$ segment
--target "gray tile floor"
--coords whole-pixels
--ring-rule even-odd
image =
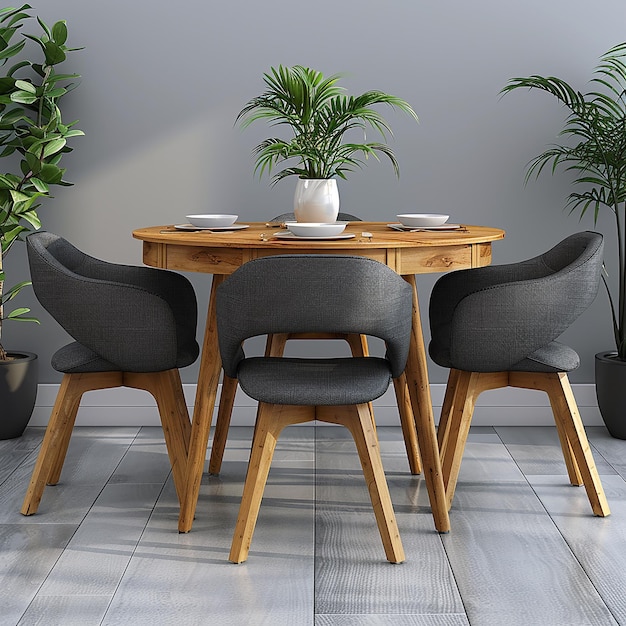
[[[382,455],[408,561],[398,566],[386,562],[354,447],[346,431],[334,426],[288,428],[279,443],[247,564],[234,565],[226,561],[245,474],[251,430],[233,427],[221,476],[205,476],[192,533],[177,534],[177,505],[160,430],[156,428],[77,428],[59,486],[47,488],[38,514],[25,519],[18,512],[43,431],[30,427],[21,439],[0,442],[0,625],[12,625],[243,625],[293,626],[466,625],[525,626],[626,625],[626,441],[612,440],[602,427],[587,429],[612,510],[610,518],[593,518],[584,490],[569,486],[555,431],[551,428],[474,428],[470,436],[451,515],[452,533],[442,536],[434,531],[423,478],[409,475],[400,430],[392,427],[379,428]]]

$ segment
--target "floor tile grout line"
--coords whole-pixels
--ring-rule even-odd
[[[0,488],[6,483],[7,483],[14,474],[23,467],[27,466],[30,459],[34,457],[35,462],[43,441],[43,431],[42,435],[37,445],[31,450],[26,454],[25,458],[21,459],[15,466],[0,483]]]
[[[111,480],[117,470],[137,440],[143,427],[138,427],[136,431],[119,461],[106,478],[102,486],[98,491],[93,500],[79,521],[74,524],[74,528],[72,533],[60,551],[58,556],[55,560],[37,588],[31,600],[26,606],[19,621],[21,622],[27,612],[32,604],[39,596],[41,590],[54,571],[54,570],[91,512],[107,487],[111,484]],[[137,543],[120,578],[116,587],[111,596],[104,615],[102,619],[104,620],[107,611],[114,599],[118,588],[137,548]],[[41,441],[39,446],[28,454],[26,459],[30,458],[33,452],[38,453],[41,447]],[[141,534],[140,538],[143,536],[148,522],[154,511],[154,506]],[[167,478],[166,478],[159,492],[156,502],[163,491]],[[48,488],[54,488],[54,485],[48,485]],[[26,461],[24,459],[20,466]]]
[[[439,533],[440,542],[444,551],[449,568],[456,587],[456,589],[462,604],[464,613],[463,614],[467,620],[469,626],[471,626],[471,620],[468,611],[465,599],[459,586],[458,579],[449,555],[443,536],[450,533]],[[495,427],[491,426],[492,430],[499,440],[504,445],[499,435],[496,431]],[[450,532],[454,531],[453,527]],[[510,454],[507,448],[507,452]]]
[[[545,505],[534,487],[531,483],[528,476],[523,470],[498,432],[497,427],[493,427],[499,439],[509,455],[522,474],[524,480],[531,490],[548,519],[553,526],[567,548],[574,561],[577,563],[592,587],[596,592],[603,605],[618,625],[619,621],[615,616],[609,605],[607,603],[603,595],[597,587],[587,570],[576,554],[572,547]],[[616,469],[603,457],[603,458],[612,469]]]
[[[469,625],[471,626],[471,621],[467,609],[466,603],[458,583],[457,576],[455,572],[446,547],[445,542],[442,535],[450,533],[438,533],[440,542],[444,551],[450,572],[463,607],[463,614],[467,620]]]
[[[162,496],[172,472],[170,470],[163,480],[161,487],[154,501],[149,515],[148,515],[142,531],[137,539],[134,547],[129,556],[126,564],[112,593],[101,620],[100,621],[100,626],[104,623],[109,612],[112,604],[135,555],[142,540],[146,533],[151,520],[153,517],[159,501]],[[140,427],[139,431],[133,439],[131,446],[136,442],[143,427]],[[114,471],[111,476],[115,473]]]

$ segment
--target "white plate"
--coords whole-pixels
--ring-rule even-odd
[[[428,227],[442,225],[449,219],[449,215],[428,213],[411,213],[409,214],[400,214],[396,215],[399,222],[406,226],[419,227]]]
[[[290,232],[299,237],[325,237],[334,236],[342,234],[346,227],[345,223],[300,223],[290,223],[287,227]]]
[[[339,221],[331,222],[327,222],[330,224],[343,224],[348,225],[353,222],[348,221],[344,220],[337,220]],[[298,222],[294,221],[287,221],[283,222],[286,227],[289,227],[290,224],[298,224]]]
[[[185,230],[196,231],[200,230],[215,231],[230,231],[241,230],[249,228],[249,224],[233,224],[229,226],[219,227],[203,227],[195,226],[189,223],[185,224],[174,225],[174,228],[178,230]]]
[[[190,221],[188,222],[196,226],[213,228],[214,227],[223,227],[232,225],[238,220],[239,216],[236,214],[189,214],[184,216]]]
[[[350,239],[355,237],[355,234],[343,234],[331,236],[297,236],[290,232],[281,232],[283,231],[272,234],[275,238],[293,240],[335,240]]]
[[[391,223],[386,226],[395,230],[401,230],[409,232],[417,230],[418,231],[443,230],[457,230],[462,228],[462,224],[451,224],[447,223],[442,225],[434,226],[424,226],[420,227],[406,226],[400,223]]]

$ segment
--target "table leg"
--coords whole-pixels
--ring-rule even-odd
[[[222,275],[213,275],[208,308],[195,401],[194,406],[188,457],[184,498],[180,509],[178,529],[182,533],[189,532],[193,523],[206,457],[208,442],[221,368],[217,335],[217,328],[215,304],[215,296],[217,288],[226,277]]]
[[[423,470],[436,529],[440,532],[450,532],[450,524],[433,413],[428,376],[426,355],[415,279],[415,275],[407,275],[402,277],[413,287],[413,320],[410,347],[406,370],[407,382],[418,436],[419,448],[422,460]]]

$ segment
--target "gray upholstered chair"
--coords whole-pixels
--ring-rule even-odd
[[[224,379],[221,390],[218,411],[209,462],[209,473],[216,475],[220,473],[237,387],[236,381],[232,379]],[[363,335],[343,333],[296,333],[270,334],[267,339],[266,350],[266,356],[282,356],[287,340],[294,339],[304,340],[309,339],[339,339],[347,342],[353,356],[367,356],[369,352],[367,337]],[[417,436],[408,391],[400,385],[399,381],[394,381],[394,387],[398,403],[401,423],[410,471],[415,475],[421,473],[421,464]],[[291,212],[275,216],[269,221],[273,223],[281,223],[291,220],[295,220],[295,214]],[[337,220],[342,221],[363,221],[360,217],[347,213],[339,212]]]
[[[546,253],[522,262],[453,272],[438,279],[432,291],[429,311],[431,332],[430,355],[437,364],[451,369],[443,405],[438,435],[448,506],[452,503],[462,457],[476,400],[482,391],[508,386],[542,390],[549,396],[570,480],[573,485],[584,485],[594,513],[600,516],[609,515],[609,509],[569,382],[567,373],[579,366],[579,358],[574,350],[556,340],[593,301],[597,293],[603,260],[603,239],[599,233],[582,232],[568,237]]]
[[[195,293],[189,281],[182,275],[164,270],[115,264],[94,258],[80,251],[64,239],[54,234],[41,231],[27,236],[27,249],[34,291],[41,304],[75,341],[59,349],[52,357],[52,367],[64,374],[21,511],[25,515],[36,513],[46,484],[55,485],[59,480],[81,398],[86,391],[124,386],[146,390],[154,396],[158,406],[179,501],[184,493],[185,471],[191,428],[178,369],[194,362],[200,352],[196,339],[197,307]]]
[[[404,554],[380,457],[374,421],[368,404],[386,391],[392,379],[403,380],[410,340],[413,292],[407,282],[385,265],[365,258],[335,255],[281,255],[253,260],[240,267],[218,287],[216,297],[218,337],[225,377],[237,380],[245,393],[259,402],[252,449],[239,513],[229,559],[237,563],[246,560],[277,438],[285,426],[317,419],[347,426],[355,440],[387,558],[391,562],[403,562]],[[245,356],[243,343],[248,338],[264,334],[301,332],[366,334],[384,339],[387,348],[386,357],[292,358],[277,356]]]

